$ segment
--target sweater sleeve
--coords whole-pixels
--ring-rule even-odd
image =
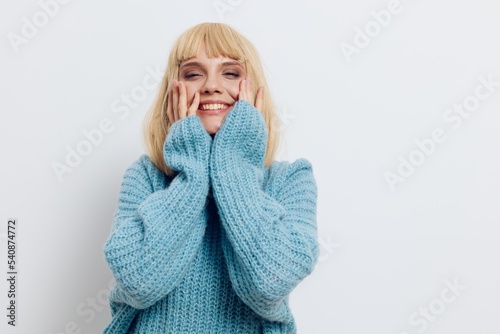
[[[275,180],[278,188],[273,190],[271,196],[263,190],[263,166],[267,137],[265,123],[261,114],[247,102],[241,100],[226,118],[215,138],[210,164],[214,195],[224,229],[223,240],[223,248],[232,285],[238,296],[259,315],[270,321],[287,322],[292,318],[288,305],[288,296],[301,280],[311,273],[317,261],[318,253],[316,218],[317,189],[311,165],[306,159],[300,159],[291,164],[281,163],[284,167]]]
[[[165,141],[164,154],[167,164],[179,172],[165,189],[154,191],[153,185],[158,183],[158,171],[152,173],[152,164],[145,155],[126,170],[121,187],[118,206],[112,231],[104,246],[105,258],[114,275],[117,285],[110,295],[110,300],[115,303],[125,303],[137,309],[147,308],[163,298],[180,283],[190,266],[201,243],[206,228],[205,211],[205,203],[209,188],[208,159],[210,152],[211,138],[204,129],[198,117],[194,115],[180,120],[173,124]]]

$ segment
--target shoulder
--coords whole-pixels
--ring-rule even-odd
[[[170,178],[162,171],[156,167],[147,154],[143,154],[130,165],[126,170],[124,174],[124,183],[132,183],[143,188],[148,188],[153,192],[160,189],[164,189],[169,182]]]
[[[287,187],[296,186],[300,183],[307,186],[315,191],[316,187],[316,183],[313,172],[313,167],[311,162],[304,158],[300,158],[292,162],[288,161],[274,161],[267,169],[266,176],[268,187],[273,188],[274,192],[278,192]]]
[[[268,168],[269,176],[278,176],[285,177],[290,176],[300,171],[308,173],[313,174],[313,168],[312,163],[308,160],[304,158],[300,158],[292,162],[288,161],[274,161]]]

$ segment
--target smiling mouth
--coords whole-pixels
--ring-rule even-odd
[[[216,103],[218,104],[204,104],[199,107],[200,110],[219,110],[226,109],[230,106],[226,104],[220,104]]]
[[[233,105],[216,103],[214,104],[205,104],[201,105],[198,107],[198,111],[202,114],[212,115],[216,115],[224,113],[228,111],[232,106]]]

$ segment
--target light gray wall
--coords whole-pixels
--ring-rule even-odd
[[[111,275],[100,250],[109,233],[117,203],[118,191],[125,169],[146,150],[141,135],[142,120],[155,95],[159,79],[174,39],[187,28],[204,21],[220,21],[230,24],[250,39],[260,51],[283,123],[284,141],[279,160],[294,160],[303,156],[312,162],[319,189],[318,218],[321,257],[316,270],[297,287],[290,299],[300,333],[331,334],[500,333],[499,317],[500,191],[500,83],[499,4],[487,0],[441,1],[261,1],[240,0],[152,1],[33,1],[2,1],[1,17],[1,154],[0,237],[2,277],[6,276],[6,219],[17,218],[18,293],[17,328],[6,325],[7,281],[1,279],[1,333],[100,333],[110,319],[107,298]],[[58,178],[52,166],[65,163],[69,149],[91,150],[72,170]],[[87,148],[85,132],[100,127],[108,133]],[[124,100],[132,95],[129,107]]]

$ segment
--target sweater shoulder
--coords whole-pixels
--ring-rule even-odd
[[[298,171],[303,170],[313,172],[313,168],[312,163],[308,160],[304,158],[300,158],[293,161],[283,160],[285,161],[274,161],[268,168],[268,173],[271,175],[281,175],[283,174],[288,176],[293,174]]]
[[[293,161],[274,161],[267,169],[266,177],[267,181],[267,187],[273,192],[279,192],[287,185],[294,184],[303,180],[311,181],[315,188],[316,184],[313,172],[313,167],[311,162],[304,158],[300,158]]]

